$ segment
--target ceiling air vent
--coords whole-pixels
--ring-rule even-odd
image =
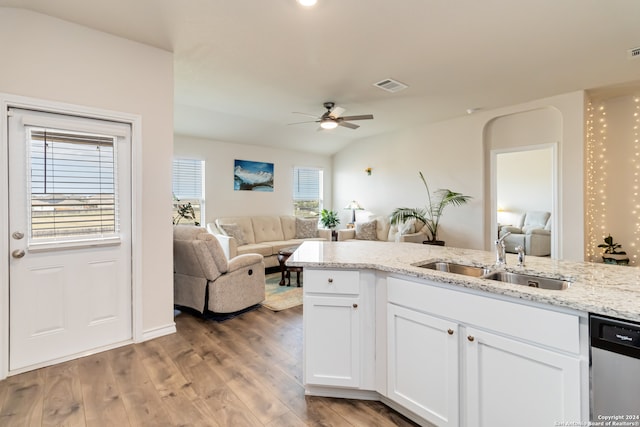
[[[628,50],[628,59],[640,58],[640,47],[636,47]]]
[[[392,79],[385,79],[373,85],[384,90],[390,92],[394,93],[402,90],[407,88],[408,86],[402,83]]]

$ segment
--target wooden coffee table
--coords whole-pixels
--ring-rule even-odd
[[[304,268],[298,267],[287,266],[286,262],[293,253],[298,247],[290,247],[278,251],[277,257],[280,267],[282,276],[279,285],[284,286],[286,280],[286,286],[290,286],[291,282],[290,277],[292,272],[296,272],[296,283],[299,288],[301,286],[300,279],[300,274]]]

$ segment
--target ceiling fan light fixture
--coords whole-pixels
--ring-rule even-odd
[[[334,129],[338,126],[338,123],[335,121],[331,119],[323,119],[320,124],[320,127],[327,130]]]
[[[297,2],[301,5],[306,7],[310,7],[316,4],[317,2],[317,0],[297,0]]]

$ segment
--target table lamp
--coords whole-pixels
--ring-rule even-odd
[[[351,223],[349,224],[354,224],[356,219],[355,214],[355,210],[361,210],[365,209],[361,207],[357,201],[353,200],[343,209],[348,210],[352,210],[352,214]]]

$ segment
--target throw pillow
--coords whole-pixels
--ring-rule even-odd
[[[398,230],[401,235],[412,234],[410,233],[415,233],[415,219],[412,218],[398,225]]]
[[[359,240],[377,240],[376,223],[376,219],[368,222],[362,223],[356,223],[356,233],[355,238]]]
[[[317,237],[318,220],[314,219],[304,219],[296,217],[296,238],[300,239],[309,238],[313,238]]]
[[[246,244],[243,233],[240,227],[236,224],[223,224],[219,226],[223,229],[222,230],[227,236],[235,238],[239,247]]]

